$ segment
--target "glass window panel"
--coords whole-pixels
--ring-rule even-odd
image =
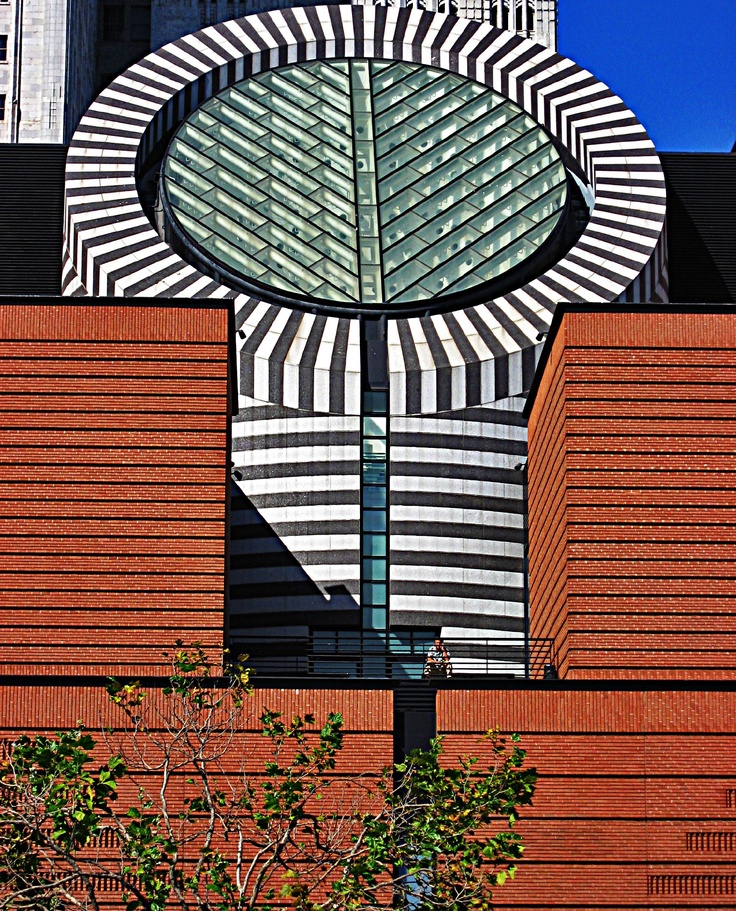
[[[347,217],[347,212],[345,218],[340,218],[325,210],[315,206],[314,223],[331,234],[334,237],[352,248],[355,248],[356,240],[356,236],[355,227]]]
[[[325,278],[343,292],[349,294],[355,299],[358,294],[358,279],[357,275],[351,273],[346,269],[341,268],[338,264],[326,258],[323,258],[314,264],[314,268],[317,273]]]
[[[516,165],[516,169],[530,177],[554,163],[564,174],[564,170],[556,155],[555,151],[551,144],[547,144],[531,155],[523,159]]]
[[[190,117],[187,122],[197,127],[201,130],[209,132],[211,130],[216,126],[217,122],[211,114],[200,108],[195,111]]]
[[[207,227],[202,224],[198,218],[190,218],[179,209],[177,212],[177,218],[181,225],[199,241],[205,243],[211,238],[212,232]]]
[[[370,89],[370,76],[369,61],[355,60],[351,68],[352,84],[353,89],[366,91]]]
[[[207,149],[215,143],[215,137],[202,132],[186,123],[180,135],[186,140],[188,145],[201,151]]]
[[[387,392],[381,391],[367,391],[363,393],[363,409],[366,414],[384,414],[387,412],[388,400]]]
[[[339,290],[329,283],[325,282],[319,284],[312,288],[310,292],[313,296],[330,301],[339,301],[343,302],[356,299],[343,291]]]
[[[321,61],[316,61],[307,65],[307,69],[314,74],[321,81],[331,85],[339,91],[345,93],[349,92],[349,80],[347,77],[347,68],[342,62],[336,61],[332,61],[329,63]]]
[[[363,603],[369,605],[386,605],[386,583],[379,583],[369,582],[363,584],[362,588],[363,594]]]
[[[375,169],[374,143],[361,141],[355,143],[356,167],[359,172],[367,172],[373,174]],[[375,177],[372,178],[375,182]]]
[[[347,199],[342,198],[332,191],[325,187],[317,187],[311,194],[311,198],[318,204],[331,211],[336,215],[354,223],[355,211],[352,188],[350,195]]]
[[[365,238],[370,237],[378,237],[379,233],[378,216],[377,212],[375,208],[361,208],[359,215],[359,228],[361,237]]]
[[[372,114],[365,112],[358,112],[354,111],[353,115],[354,133],[357,140],[365,140],[372,139],[373,133]]]
[[[387,561],[384,559],[363,559],[363,576],[366,581],[386,581]]]
[[[366,532],[381,532],[385,533],[387,529],[386,512],[381,510],[364,510],[362,514],[363,518],[363,527]]]
[[[363,303],[374,303],[383,301],[382,282],[382,275],[380,265],[371,266],[361,262],[360,270],[361,280],[361,299]]]
[[[351,179],[354,172],[352,158],[326,142],[320,141],[309,147],[310,152],[315,158],[326,166]]]
[[[386,546],[387,540],[385,535],[375,534],[365,534],[363,537],[363,546],[362,551],[365,556],[378,557],[385,557],[387,552]]]
[[[249,105],[243,110],[239,110],[234,103],[220,104],[212,110],[219,121],[236,129],[246,135],[252,130],[251,124],[255,121],[259,130],[263,131],[261,135],[267,131],[265,126],[259,123],[260,118],[268,115],[268,110],[260,105],[252,99],[239,99],[242,105]],[[230,103],[235,101],[234,95],[229,101]]]
[[[348,137],[327,123],[319,122],[315,126],[311,131],[313,135],[327,144],[339,152],[346,154],[351,154],[351,144]]]
[[[387,433],[387,417],[372,416],[363,418],[363,435],[369,437],[386,437]]]
[[[182,187],[172,183],[167,187],[168,197],[173,207],[194,218],[202,220],[208,216],[213,210],[212,206],[186,190]]]
[[[362,476],[364,484],[384,485],[386,482],[386,462],[363,462]]]
[[[363,623],[365,628],[370,629],[386,629],[387,625],[387,612],[385,608],[368,608],[363,610]],[[364,597],[364,604],[371,604],[384,605],[386,602],[385,592],[382,597],[378,590],[380,586],[371,585],[371,590],[368,596],[373,600],[368,601]]]
[[[386,508],[387,503],[386,488],[382,486],[365,486],[363,492],[363,506],[371,508]]]
[[[363,459],[373,461],[385,461],[387,450],[386,439],[373,439],[369,438],[362,441]]]
[[[223,238],[213,237],[209,248],[215,251],[218,257],[228,265],[237,270],[247,269],[249,274],[259,277],[265,273],[266,269],[263,263],[254,259],[241,250],[228,243]]]

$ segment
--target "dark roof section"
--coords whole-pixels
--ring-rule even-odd
[[[667,189],[667,216],[669,261],[670,299],[682,303],[719,303],[736,302],[736,155],[725,153],[660,153]]]
[[[57,295],[61,293],[61,273],[65,160],[66,146],[54,144],[13,144],[0,146],[0,248],[3,252],[0,262],[0,294]]]

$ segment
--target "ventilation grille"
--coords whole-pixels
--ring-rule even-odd
[[[116,830],[108,827],[101,829],[98,834],[93,840],[93,845],[103,848],[111,848],[119,846],[119,837]]]
[[[736,875],[711,875],[679,874],[677,875],[653,875],[648,877],[648,886],[647,891],[649,895],[736,895]]]
[[[98,875],[93,875],[89,877],[90,882],[97,892],[120,892],[123,884],[118,880],[110,876],[100,874]],[[78,876],[72,881],[71,886],[72,890],[77,891],[81,891],[86,888],[83,878]]]
[[[732,831],[712,831],[710,832],[692,832],[686,833],[686,849],[689,851],[733,851],[736,844],[736,832]]]

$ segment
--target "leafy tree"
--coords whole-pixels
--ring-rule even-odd
[[[0,908],[40,911],[95,910],[120,900],[127,910],[258,911],[287,907],[296,911],[371,911],[399,906],[420,911],[467,911],[490,907],[492,891],[511,873],[523,847],[514,827],[519,808],[531,803],[536,774],[523,766],[525,755],[514,736],[510,745],[495,732],[489,733],[490,766],[471,758],[448,763],[439,737],[428,751],[413,751],[403,762],[369,777],[349,776],[337,764],[343,744],[342,716],[332,712],[320,726],[310,714],[287,719],[267,709],[254,719],[248,670],[236,662],[226,680],[218,677],[202,647],[177,644],[167,685],[145,691],[138,682],[109,681],[108,694],[123,723],[105,728],[99,741],[81,726],[72,731],[17,740],[9,758],[0,764]]]

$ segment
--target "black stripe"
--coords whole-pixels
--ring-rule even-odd
[[[312,6],[305,6],[303,9],[315,38],[315,58],[319,60],[324,59],[326,51],[326,41],[322,24],[315,10]]]
[[[329,462],[314,462],[310,461],[272,464],[272,463],[249,467],[238,467],[237,469],[242,475],[244,481],[278,477],[319,477],[335,475],[357,475],[360,470],[360,461],[343,461],[333,460]],[[355,444],[359,444],[359,439],[356,435]]]
[[[297,416],[306,417],[314,417],[313,412],[309,415],[301,414],[298,409],[290,408],[281,404],[248,405],[244,406],[240,413],[233,418],[233,423],[244,423],[259,420],[274,420],[285,417],[293,417]]]
[[[420,567],[427,566],[433,567],[462,568],[485,570],[493,570],[501,572],[513,572],[522,574],[524,565],[524,560],[522,556],[514,557],[477,553],[433,551],[403,551],[393,546],[391,550],[391,565],[412,566]],[[435,535],[427,535],[424,537],[432,539]]]
[[[406,414],[418,413],[421,409],[421,386],[415,375],[420,369],[419,361],[414,342],[406,320],[398,320],[396,324],[405,367]]]
[[[470,308],[465,311],[465,314],[472,324],[485,344],[496,358],[505,355],[505,348],[495,336],[492,330],[480,316],[478,312],[478,308]],[[501,398],[497,394],[494,398]]]
[[[451,370],[447,354],[437,332],[432,319],[428,317],[419,319],[430,350],[435,367],[436,411],[447,411],[452,405]]]
[[[337,6],[329,5],[328,11],[333,31],[335,36],[334,41],[335,52],[333,57],[340,58],[345,56],[345,38],[340,11]],[[352,14],[355,15],[355,10]]]
[[[391,445],[417,449],[426,455],[428,449],[431,454],[436,454],[437,464],[443,464],[443,450],[462,452],[497,453],[502,454],[524,454],[526,443],[522,440],[514,440],[501,437],[481,437],[469,434],[461,436],[454,434],[446,434],[428,429],[425,433],[392,431],[391,438]],[[434,463],[425,461],[421,463],[426,466]],[[404,463],[396,463],[397,466]]]
[[[505,295],[505,299],[513,306],[517,313],[525,318],[533,327],[539,331],[546,331],[549,327],[549,320],[546,320],[528,306],[515,294],[510,293]],[[528,344],[528,338],[524,344]]]
[[[396,60],[403,60],[403,41],[408,23],[408,16],[400,16],[396,24],[393,37],[393,58]]]
[[[299,408],[303,410],[311,410],[314,406],[314,369],[319,350],[320,343],[323,335],[327,320],[324,316],[316,315],[306,343],[303,349],[299,365]]]
[[[125,289],[125,296],[130,297],[135,296],[147,290],[150,295],[150,285],[178,272],[182,267],[182,261],[179,260],[169,264],[162,268],[158,268],[154,276],[148,275],[136,282],[132,285]],[[162,296],[167,296],[167,291],[162,291],[158,293]]]
[[[311,562],[319,552],[299,551],[287,551],[281,542],[277,542],[281,548],[276,550],[258,549],[254,546],[248,554],[232,554],[230,561],[230,567],[235,570],[241,569],[285,567],[292,566],[295,561],[306,566],[321,564]],[[334,549],[329,551],[329,565],[354,565],[358,563],[360,557],[357,549],[347,550],[338,550]]]
[[[259,523],[248,523],[233,524],[231,538],[240,540],[253,538],[270,537],[274,534],[293,537],[311,538],[316,535],[330,535],[333,539],[355,535],[359,534],[360,522],[355,520],[314,521],[307,523],[279,523],[275,522],[270,525],[263,520]]]
[[[429,527],[433,537],[448,537],[499,542],[504,541],[513,543],[522,544],[524,539],[523,529],[506,526],[496,526],[488,523],[480,524],[441,522],[433,522],[401,521],[391,520],[391,535],[404,535],[418,537],[425,537]]]
[[[481,27],[481,23],[475,20],[465,20],[463,31],[449,50],[448,58],[449,66],[452,71],[458,72],[459,68],[459,54],[465,47],[470,40]]]
[[[266,599],[279,598],[284,598],[287,604],[294,604],[294,613],[298,615],[304,610],[304,604],[298,605],[298,599],[307,597],[315,600],[314,606],[324,610],[330,611],[330,602],[314,582],[307,578],[306,581],[289,580],[279,583],[271,581],[247,584],[237,584],[230,586],[230,601],[237,600],[255,600],[261,603]],[[257,615],[257,626],[269,626],[274,622],[269,620],[269,615],[267,610]],[[236,613],[232,613],[230,619],[231,628],[240,626],[240,616]],[[351,585],[355,590],[352,594],[357,593],[357,584],[348,579],[343,585],[350,591]]]
[[[488,601],[502,601],[516,603],[523,603],[524,596],[521,587],[468,584],[461,583],[417,580],[416,582],[393,579],[390,584],[391,596],[412,595],[418,595],[445,599],[449,602],[456,599],[463,599],[467,598]]]
[[[257,509],[296,506],[313,506],[319,508],[334,505],[360,505],[360,493],[358,489],[339,490],[311,489],[310,490],[290,491],[285,493],[259,494],[252,493],[249,498]]]
[[[436,23],[436,17],[434,13],[428,12],[422,12],[418,26],[415,31],[412,41],[412,59],[414,63],[422,63],[422,46],[431,25]]]
[[[330,368],[330,374],[329,405],[331,413],[340,414],[344,413],[346,405],[345,398],[345,375],[349,330],[349,323],[348,319],[340,318],[338,322],[332,353]]]
[[[526,428],[526,422],[521,412],[525,401],[524,397],[519,396],[518,412],[495,408],[491,406],[473,407],[458,409],[443,414],[441,420],[462,420],[483,423],[506,425],[515,427]],[[427,418],[427,420],[435,421],[439,419],[432,416]]]
[[[495,358],[494,363],[494,391],[496,400],[508,397],[509,393],[509,376],[510,366],[508,353]]]
[[[476,353],[467,337],[460,327],[454,314],[448,313],[443,316],[446,325],[465,362],[465,403],[470,406],[481,404],[481,364]]]
[[[449,36],[456,23],[455,18],[445,18],[433,39],[431,47],[431,54],[430,61],[432,66],[439,67],[440,61],[440,53],[442,46]]]
[[[237,438],[232,441],[232,448],[233,452],[242,451],[261,451],[265,452],[279,448],[287,449],[320,446],[343,446],[356,445],[360,439],[358,433],[333,431],[317,432],[309,430],[286,433],[261,434],[250,437]]]
[[[444,626],[486,630],[498,630],[522,632],[524,628],[524,619],[498,615],[462,611],[454,612],[450,611],[442,612],[404,609],[391,607],[391,618],[392,626],[407,626],[425,628],[440,628]]]
[[[304,317],[303,313],[293,310],[289,315],[285,325],[281,330],[277,341],[273,348],[268,360],[269,384],[269,400],[274,401],[282,401],[284,393],[284,361]]]

